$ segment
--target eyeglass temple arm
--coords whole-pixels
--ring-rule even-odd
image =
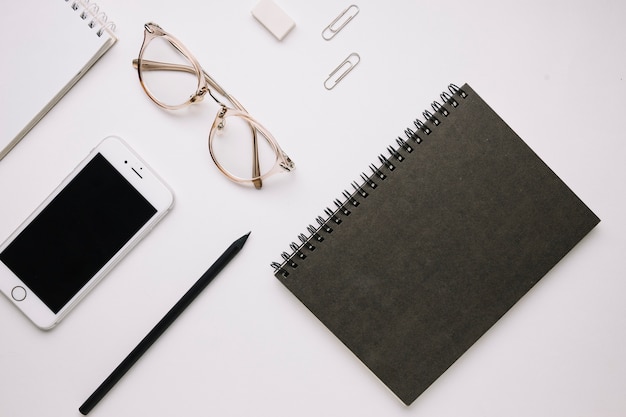
[[[169,63],[147,60],[142,58],[142,71],[158,71],[162,70],[167,71],[179,71],[193,74],[197,73],[194,67],[186,65]],[[209,85],[215,89],[221,95],[232,101],[232,99],[228,93],[203,70],[203,74]],[[135,69],[138,69],[139,63],[139,59],[133,59],[132,64]],[[217,99],[215,100],[221,104]],[[232,103],[235,104],[236,101]]]

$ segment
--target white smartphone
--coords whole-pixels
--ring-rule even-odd
[[[145,236],[173,206],[174,197],[170,189],[122,139],[115,137],[108,137],[102,141],[18,228],[0,247],[0,289],[34,324],[43,329],[53,328],[141,238]]]

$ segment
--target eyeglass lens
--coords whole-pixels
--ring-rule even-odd
[[[199,84],[199,76],[192,64],[183,54],[169,42],[166,37],[161,36],[153,39],[148,43],[143,52],[142,59],[143,64],[139,69],[145,86],[156,100],[167,106],[178,106],[183,104],[196,94]],[[155,66],[150,61],[157,63],[162,66]],[[161,64],[174,64],[168,67]]]
[[[225,120],[224,128],[219,130],[213,137],[213,156],[225,170],[236,177],[243,179],[249,179],[253,177],[253,163],[255,160],[254,151],[255,153],[254,138],[251,125],[243,119],[239,117],[230,117]],[[264,136],[257,129],[256,150],[259,162],[260,176],[264,175],[270,171],[274,166],[277,160],[277,156],[274,150]]]

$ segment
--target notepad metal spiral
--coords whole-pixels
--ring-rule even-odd
[[[444,104],[434,101],[431,105],[433,112],[427,110],[422,113],[425,123],[416,118],[413,123],[416,130],[407,127],[404,131],[407,141],[399,136],[396,140],[398,147],[388,146],[389,158],[381,153],[378,158],[380,163],[379,167],[373,164],[369,166],[372,172],[369,176],[364,173],[361,174],[362,183],[352,182],[353,192],[349,193],[346,189],[343,193],[344,201],[334,199],[335,209],[325,208],[326,219],[320,216],[316,217],[317,227],[310,224],[307,228],[309,235],[302,233],[298,236],[300,243],[292,242],[290,245],[291,253],[285,252],[281,254],[283,262],[272,262],[275,273],[287,277],[293,269],[297,268],[300,262],[306,259],[327,236],[333,233],[335,227],[341,224],[345,218],[367,198],[370,192],[376,189],[387,176],[397,168],[396,161],[400,164],[414,151],[413,145],[419,145],[423,140],[421,135],[430,135],[433,131],[430,126],[436,128],[441,124],[443,119],[450,115],[450,108],[457,108],[460,104],[459,99],[464,99],[468,96],[466,92],[454,84],[450,84],[447,91],[441,93],[440,97]]]
[[[65,0],[65,2],[69,4],[74,11],[78,12],[81,19],[88,21],[87,25],[92,29],[97,28],[96,35],[100,38],[105,31],[115,32],[116,27],[115,23],[108,20],[106,13],[100,11],[98,4],[94,3],[89,0]]]

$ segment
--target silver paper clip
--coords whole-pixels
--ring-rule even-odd
[[[325,40],[329,41],[349,23],[359,12],[359,7],[355,5],[351,5],[346,9],[342,13],[331,22],[322,32],[322,36]]]
[[[360,62],[360,58],[359,54],[355,53],[351,53],[344,61],[331,72],[329,76],[324,83],[324,87],[328,90],[332,89],[355,67]]]

